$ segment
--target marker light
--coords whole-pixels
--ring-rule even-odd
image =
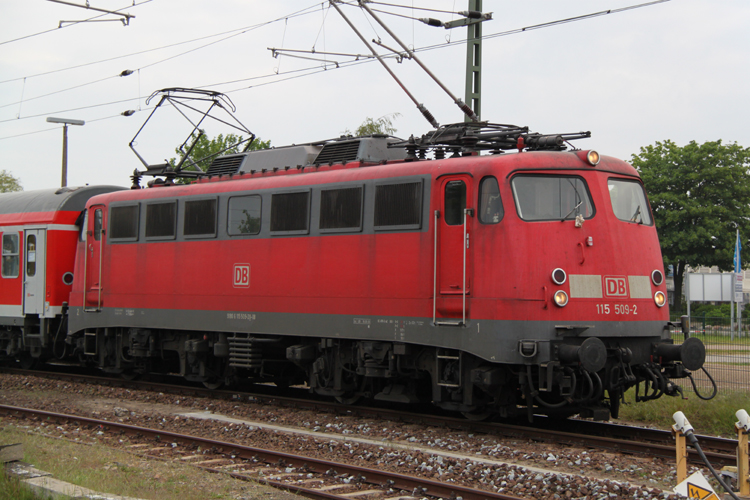
[[[561,307],[563,307],[567,305],[568,301],[568,296],[565,291],[560,290],[556,292],[555,291],[554,298],[555,304]]]
[[[651,275],[652,281],[654,285],[658,286],[662,284],[664,280],[664,277],[661,271],[657,270],[654,270]]]
[[[565,283],[567,277],[565,272],[562,268],[558,268],[553,271],[553,272],[551,276],[552,281],[557,285],[561,285]]]
[[[663,307],[666,303],[666,298],[664,293],[660,291],[657,291],[654,296],[654,300],[657,306],[659,307]]]
[[[589,163],[593,166],[597,165],[599,163],[600,159],[599,153],[593,150],[592,150],[587,153],[586,158]]]

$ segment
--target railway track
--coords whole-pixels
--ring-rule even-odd
[[[225,474],[237,479],[257,481],[281,489],[313,498],[324,499],[350,500],[365,497],[369,500],[416,500],[427,497],[431,498],[475,500],[520,500],[516,496],[372,468],[241,445],[161,430],[133,426],[121,423],[39,410],[4,405],[0,405],[0,413],[12,417],[53,422],[62,433],[61,425],[84,428],[96,434],[97,440],[106,444],[118,443],[117,447],[146,457],[179,461],[213,472]]]
[[[246,401],[322,412],[361,416],[488,434],[495,436],[545,442],[592,449],[663,458],[669,460],[675,460],[674,440],[671,431],[607,423],[576,420],[557,421],[545,418],[536,419],[534,426],[499,422],[479,422],[448,416],[429,415],[408,411],[347,405],[301,397],[284,397],[261,392],[245,392],[230,390],[210,390],[205,388],[149,381],[119,379],[108,377],[50,372],[42,372],[2,368],[3,372],[78,382],[152,391],[161,393],[195,397],[216,398],[235,401]],[[712,464],[717,466],[736,465],[737,440],[702,435],[698,435],[701,446]],[[702,464],[697,452],[691,448],[689,452],[691,462]]]

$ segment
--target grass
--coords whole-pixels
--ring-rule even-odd
[[[634,389],[626,393],[625,400],[631,404],[622,405],[620,409],[620,420],[650,425],[667,430],[671,428],[674,422],[671,416],[678,411],[682,411],[695,429],[696,433],[728,437],[735,437],[734,424],[737,420],[734,413],[740,409],[750,410],[750,394],[746,391],[731,392],[727,391],[720,391],[714,399],[707,401],[702,400],[689,390],[685,392],[688,399],[664,396],[654,401],[634,403],[635,397]]]
[[[205,500],[241,499],[291,500],[294,496],[251,482],[241,482],[219,474],[212,474],[180,463],[148,460],[135,455],[99,445],[90,446],[46,437],[31,433],[8,420],[0,420],[0,444],[22,442],[24,447],[24,461],[33,465],[38,469],[51,473],[55,478],[97,491],[149,500]],[[27,500],[26,496],[0,496],[0,500],[17,498]],[[30,496],[28,500],[37,500],[38,497]]]
[[[41,495],[36,493],[28,486],[22,482],[17,477],[3,473],[0,473],[0,500],[49,500],[53,497],[49,495]],[[56,500],[63,500],[63,497],[58,496]]]

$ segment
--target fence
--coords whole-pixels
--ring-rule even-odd
[[[716,382],[720,392],[733,391],[743,391],[750,388],[750,323],[744,319],[741,330],[735,323],[733,331],[730,318],[712,318],[693,316],[690,322],[690,331],[688,335],[700,339],[706,347],[706,360],[704,367]],[[711,382],[705,372],[699,370],[693,374],[697,389],[702,395],[709,395],[713,389]],[[672,328],[672,337],[677,345],[685,340],[685,336],[680,328]],[[677,380],[683,389],[693,391],[693,387],[688,380]],[[679,323],[679,317],[672,320]]]

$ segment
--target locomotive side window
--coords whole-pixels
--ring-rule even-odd
[[[129,206],[116,206],[110,208],[109,217],[110,228],[109,237],[112,239],[136,241],[138,236],[139,210],[139,205],[131,205]]]
[[[299,234],[304,234],[308,232],[309,218],[310,194],[309,190],[303,192],[285,193],[273,194],[271,202],[271,232],[279,232]]]
[[[319,228],[323,230],[346,229],[361,229],[362,225],[362,197],[363,187],[321,190],[320,221]]]
[[[376,185],[374,223],[375,229],[383,230],[388,229],[419,229],[421,225],[422,193],[422,181],[407,183]]]
[[[463,224],[464,210],[466,207],[466,184],[460,180],[449,181],[445,186],[445,223],[449,225],[458,225]]]
[[[2,278],[17,278],[19,275],[19,233],[4,233],[2,236]]]
[[[560,220],[574,219],[581,214],[586,220],[592,218],[594,214],[594,208],[585,182],[581,177],[546,175],[518,175],[511,180],[517,211],[520,218],[527,221]]]
[[[230,198],[228,204],[228,225],[227,230],[229,235],[255,234],[259,234],[261,226],[261,197],[257,195],[252,195],[248,196],[239,196]]]
[[[183,233],[186,236],[216,236],[217,214],[217,199],[209,199],[207,200],[202,200],[186,201],[184,218]]]
[[[102,231],[103,214],[101,209],[95,209],[94,232],[94,237],[95,241],[99,241],[101,239]]]
[[[176,218],[176,202],[170,202],[166,203],[156,203],[148,204],[146,210],[146,238],[174,238],[175,234]]]
[[[643,188],[639,182],[612,178],[608,180],[608,186],[613,210],[617,218],[624,221],[640,224],[649,225],[653,225],[649,206]]]
[[[488,224],[495,224],[500,222],[504,215],[504,211],[500,195],[498,182],[495,177],[489,176],[482,179],[479,190],[479,219],[481,223]]]

